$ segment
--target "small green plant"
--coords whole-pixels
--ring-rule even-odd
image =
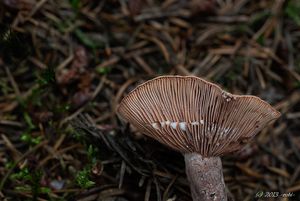
[[[69,0],[69,1],[71,5],[74,10],[78,10],[80,8],[81,4],[80,0]]]
[[[32,180],[32,177],[29,172],[28,168],[24,168],[22,169],[18,172],[11,175],[10,178],[13,180],[22,180],[27,181]]]
[[[34,145],[39,144],[42,140],[42,136],[33,137],[31,134],[31,133],[36,127],[33,123],[31,118],[29,114],[26,112],[24,112],[23,115],[23,117],[27,125],[27,129],[21,135],[20,139],[24,142],[29,143],[27,144]]]
[[[99,68],[96,68],[96,72],[97,72],[102,75],[104,75],[108,74],[111,70],[111,68],[109,67],[103,67]]]
[[[256,41],[261,45],[263,46],[265,43],[265,39],[263,34],[259,35],[259,36]]]
[[[69,111],[71,107],[70,104],[63,103],[61,104],[56,106],[53,111],[56,113],[63,113]]]
[[[44,70],[41,74],[41,76],[38,76],[37,74],[38,80],[38,82],[41,87],[46,86],[50,84],[54,84],[56,81],[55,73],[54,68],[48,67],[48,68]]]
[[[290,18],[299,26],[300,26],[300,4],[299,0],[290,0],[287,5],[285,9],[285,14]]]
[[[95,147],[91,145],[89,145],[87,149],[87,155],[89,163],[84,168],[84,169],[78,172],[75,179],[77,184],[82,188],[89,188],[95,185],[95,182],[94,182],[90,180],[91,170],[93,166],[93,165],[97,163],[97,158],[98,152],[99,150]]]
[[[17,191],[26,192],[30,192],[32,191],[32,187],[30,185],[26,185],[24,186],[16,186],[15,189]],[[40,187],[39,192],[43,194],[47,194],[51,192],[51,189],[47,187]]]
[[[84,170],[79,171],[76,175],[76,181],[78,185],[82,188],[89,188],[95,185],[95,182],[91,181],[90,178],[91,168],[92,167],[88,166],[83,169]]]
[[[36,128],[36,126],[34,125],[30,116],[27,112],[24,112],[23,115],[23,117],[29,129],[31,130]]]
[[[42,140],[42,136],[34,137],[27,132],[24,132],[21,136],[21,138],[20,138],[22,141],[32,145],[36,145],[40,143]]]
[[[30,192],[31,191],[31,187],[28,185],[24,185],[26,186],[16,186],[15,189],[16,191],[25,192]]]
[[[26,167],[15,173],[10,176],[10,179],[13,181],[17,180],[22,182],[25,184],[21,186],[16,186],[15,189],[17,191],[27,192],[31,192],[32,194],[32,200],[35,201],[36,201],[39,195],[42,194],[47,194],[51,192],[51,189],[47,187],[41,187],[40,181],[42,176],[43,175],[41,171],[37,170],[33,170],[31,171]]]
[[[42,107],[43,105],[43,99],[45,96],[46,95],[50,94],[49,91],[51,91],[53,89],[56,82],[55,73],[54,69],[50,67],[47,68],[39,74],[37,72],[35,76],[36,77],[36,81],[37,85],[33,89],[30,95],[25,101],[24,108],[30,103],[30,105]]]
[[[97,156],[99,152],[99,150],[95,147],[91,145],[89,145],[88,148],[88,153],[87,151],[89,161],[93,164],[92,165],[96,163],[97,161]]]
[[[5,169],[9,169],[15,166],[15,163],[13,161],[9,161],[5,163]]]

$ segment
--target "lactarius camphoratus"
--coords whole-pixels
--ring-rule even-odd
[[[266,102],[255,96],[241,95],[234,95],[224,91],[219,86],[194,76],[161,76],[146,82],[140,85],[126,96],[119,105],[118,112],[122,118],[126,120],[132,124],[145,134],[174,149],[179,151],[184,154],[186,166],[186,172],[190,185],[193,201],[225,201],[227,200],[220,156],[233,152],[238,150],[271,121],[279,117],[281,114]]]

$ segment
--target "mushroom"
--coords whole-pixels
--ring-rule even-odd
[[[128,94],[121,102],[117,110],[118,114],[148,136],[180,152],[184,155],[186,167],[186,172],[190,185],[192,197],[194,201],[206,201],[210,200],[219,201],[223,201],[227,200],[220,156],[239,150],[241,147],[251,139],[264,127],[271,121],[279,118],[280,113],[266,102],[255,96],[243,95],[234,95],[224,91],[219,86],[194,76],[160,76],[142,84]]]

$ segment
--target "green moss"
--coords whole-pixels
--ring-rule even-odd
[[[111,71],[111,67],[103,67],[99,68],[100,67],[96,68],[96,72],[97,72],[102,75],[106,75]]]
[[[287,5],[284,11],[286,15],[290,18],[299,26],[300,26],[300,1],[298,0],[290,0]]]
[[[95,185],[95,182],[94,182],[90,180],[90,176],[91,168],[88,166],[83,169],[84,170],[79,171],[76,175],[76,183],[82,188],[89,188]]]
[[[78,10],[81,6],[81,1],[79,0],[69,0],[70,3],[73,9]]]
[[[10,178],[12,180],[16,180],[31,181],[32,179],[32,177],[29,172],[28,168],[24,168],[22,169],[18,172],[11,175]]]

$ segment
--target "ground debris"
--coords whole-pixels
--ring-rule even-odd
[[[259,1],[235,0],[231,1],[201,0],[180,0],[78,1],[14,0],[2,0],[0,4],[0,200],[62,200],[145,201],[190,201],[190,193],[184,170],[184,161],[181,155],[146,137],[130,125],[125,125],[116,114],[116,107],[125,95],[140,83],[160,75],[195,75],[214,82],[231,93],[223,92],[225,104],[232,104],[237,97],[230,94],[255,94],[276,107],[282,114],[280,119],[266,128],[241,152],[222,158],[225,181],[230,199],[243,201],[261,199],[255,196],[267,195],[267,191],[278,193],[281,200],[300,200],[300,150],[299,132],[300,128],[300,67],[299,4],[297,0],[283,1]],[[184,130],[186,124],[178,120]]]

